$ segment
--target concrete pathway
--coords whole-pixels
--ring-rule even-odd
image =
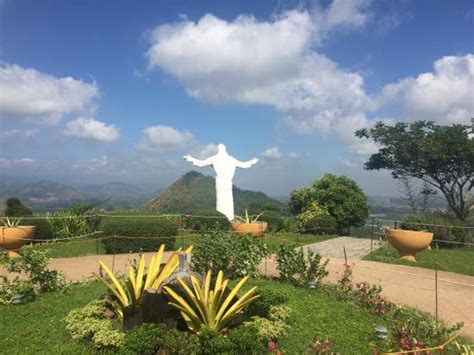
[[[344,258],[344,246],[346,250],[347,258],[355,260],[361,259],[371,252],[371,240],[365,238],[343,237],[339,237],[324,241],[306,245],[302,248],[311,250],[320,254],[321,256],[329,258]],[[378,244],[374,240],[373,245],[373,249],[376,250]]]

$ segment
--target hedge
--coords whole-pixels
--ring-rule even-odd
[[[135,217],[131,216],[123,217],[111,217],[103,216],[100,227],[105,236],[117,238],[107,238],[103,242],[107,254],[149,251],[156,251],[161,244],[165,244],[167,250],[171,250],[174,248],[175,238],[178,233],[178,224],[176,218],[170,218],[157,216],[156,218],[150,217]]]
[[[218,230],[230,230],[230,223],[225,215],[215,210],[202,210],[198,212],[197,211],[196,216],[191,216],[187,217],[188,220],[186,224],[186,227],[195,231]]]
[[[278,232],[282,230],[284,226],[284,221],[280,213],[276,211],[270,210],[266,210],[261,213],[259,220],[263,222],[267,222],[268,226],[268,231],[273,232]]]

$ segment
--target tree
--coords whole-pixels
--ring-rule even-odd
[[[22,202],[17,198],[13,197],[8,199],[7,198],[6,204],[5,215],[9,217],[15,217],[30,216],[33,214],[32,213],[31,209],[22,204]]]
[[[392,177],[399,179],[405,176],[416,178],[421,180],[441,191],[445,198],[450,208],[460,220],[464,221],[469,214],[470,202],[470,192],[474,184],[474,141],[469,137],[470,127],[458,124],[447,126],[436,125],[432,122],[426,121],[418,121],[410,124],[400,122],[392,126],[379,122],[373,127],[369,129],[363,129],[356,131],[355,135],[360,138],[371,139],[380,146],[379,151],[371,156],[365,164],[365,170],[377,170],[384,169],[391,170]]]
[[[367,198],[363,192],[354,181],[344,176],[338,176],[330,174],[325,174],[322,178],[313,182],[310,188],[304,188],[292,191],[289,207],[293,214],[299,215],[312,207],[314,201],[317,205],[325,209],[337,222],[338,231],[342,232],[344,228],[363,225],[368,215],[368,209]]]

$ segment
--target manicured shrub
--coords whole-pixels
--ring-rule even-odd
[[[163,338],[166,333],[166,326],[162,324],[147,324],[145,323],[129,332],[125,336],[124,346],[120,350],[120,354],[125,355],[141,354],[142,355],[155,355],[163,344]]]
[[[46,219],[44,218],[29,218],[27,219],[23,219],[20,224],[23,225],[30,225],[35,226],[34,239],[43,240],[47,240],[54,239],[54,236],[53,231],[50,225]]]
[[[320,205],[314,200],[310,205],[310,206],[297,216],[297,220],[300,232],[314,234],[334,234],[337,230],[337,222],[335,218],[330,215],[326,207]]]
[[[226,216],[223,214],[215,210],[201,210],[196,213],[195,216],[189,216],[185,218],[187,218],[186,227],[195,231],[218,230],[229,230],[230,224]]]
[[[303,248],[296,249],[296,245],[280,245],[277,251],[277,268],[280,274],[280,278],[282,281],[291,283],[297,286],[307,287],[313,284],[317,285],[321,282],[322,278],[328,275],[326,267],[328,263],[328,259],[322,264],[320,255],[309,250],[304,251]]]
[[[100,228],[106,236],[115,238],[104,239],[103,243],[107,253],[124,253],[146,251],[154,251],[158,249],[161,244],[165,244],[166,249],[170,249],[174,246],[175,238],[178,232],[178,227],[176,221],[165,217],[149,218],[143,218],[130,216],[125,218],[119,217],[109,217],[107,216],[102,218]]]
[[[403,216],[400,228],[409,230],[424,231],[429,231],[434,233],[433,239],[441,241],[441,242],[433,242],[441,247],[447,248],[461,246],[455,243],[447,243],[448,242],[473,242],[473,234],[469,235],[470,229],[462,228],[466,226],[459,220],[453,216],[442,212],[435,212],[431,213],[427,213],[411,214]]]
[[[221,269],[226,277],[232,279],[249,275],[254,276],[258,275],[258,267],[263,256],[267,255],[267,247],[263,240],[246,235],[239,235],[228,232],[216,231],[207,231],[199,235],[194,244],[193,255],[193,269],[199,273],[204,274],[210,269],[215,276]]]
[[[259,220],[263,222],[267,222],[268,226],[268,231],[273,232],[278,232],[282,230],[284,226],[284,222],[283,218],[279,212],[278,211],[270,210],[266,210],[262,212],[260,217]]]

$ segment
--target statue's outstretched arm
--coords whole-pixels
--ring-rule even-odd
[[[257,158],[254,158],[248,161],[242,162],[236,159],[236,167],[239,168],[245,169],[249,168],[254,165],[259,161]]]
[[[186,161],[190,162],[195,166],[200,167],[204,167],[212,164],[212,162],[211,157],[204,160],[200,160],[195,158],[188,154],[183,157]]]

